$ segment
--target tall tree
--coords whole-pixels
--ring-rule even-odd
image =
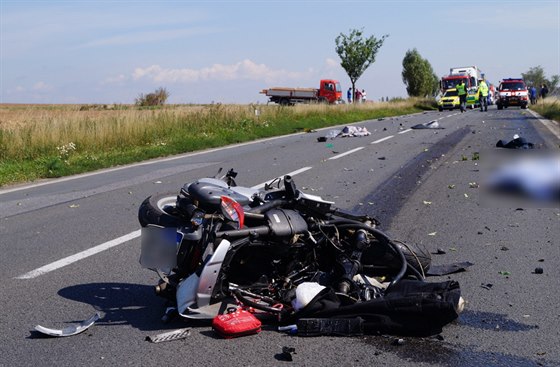
[[[535,67],[531,67],[526,73],[522,73],[522,77],[527,85],[534,86],[538,89],[542,84],[546,84],[551,92],[556,89],[560,80],[560,75],[553,75],[550,79],[546,78],[545,73],[543,68],[540,65]]]
[[[417,50],[413,49],[407,51],[402,63],[403,67],[402,76],[403,82],[406,86],[407,92],[409,96],[420,97],[427,97],[436,96],[438,89],[438,78],[429,62],[421,56]]]
[[[370,65],[375,62],[376,55],[379,49],[388,35],[383,35],[379,40],[375,36],[365,37],[362,30],[352,29],[349,34],[341,34],[335,38],[336,46],[336,51],[341,60],[341,66],[347,73],[350,79],[352,86],[352,95],[355,96],[355,86],[356,82]]]

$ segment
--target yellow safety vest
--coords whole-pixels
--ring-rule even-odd
[[[488,92],[489,90],[487,84],[483,81],[481,81],[479,85],[479,94],[485,97],[488,96]]]
[[[456,86],[457,92],[459,96],[466,94],[466,89],[464,84],[457,84]]]

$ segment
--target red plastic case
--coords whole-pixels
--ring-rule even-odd
[[[214,318],[212,322],[212,328],[221,336],[225,338],[233,338],[248,335],[255,334],[261,331],[261,321],[256,318],[253,314],[242,309],[237,310],[223,315],[219,315]]]

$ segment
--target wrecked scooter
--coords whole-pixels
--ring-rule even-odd
[[[178,193],[149,196],[140,206],[138,216],[142,229],[141,241],[142,249],[140,261],[143,267],[156,271],[161,279],[155,289],[157,294],[169,300],[178,314],[188,319],[212,319],[232,305],[240,305],[255,312],[261,319],[282,324],[294,323],[303,318],[315,317],[323,319],[360,317],[359,329],[365,332],[386,332],[431,334],[457,317],[462,301],[458,284],[454,282],[428,283],[423,280],[431,262],[430,254],[424,249],[395,240],[376,228],[379,223],[375,218],[351,213],[335,207],[334,203],[298,190],[291,176],[276,179],[261,190],[237,186],[235,182],[236,173],[231,169],[222,179],[204,178],[184,185]],[[380,322],[378,315],[388,316],[387,320]],[[416,320],[412,323],[404,321],[415,316]]]

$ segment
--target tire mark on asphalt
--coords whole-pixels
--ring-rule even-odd
[[[391,175],[391,177],[376,187],[372,193],[364,198],[361,202],[373,202],[376,213],[366,213],[379,219],[384,228],[390,228],[392,220],[399,212],[411,195],[415,192],[418,187],[418,180],[425,176],[430,169],[430,165],[424,163],[430,159],[436,159],[447,153],[451,150],[467,135],[471,133],[471,127],[464,127],[448,135],[441,140],[437,142],[426,152],[422,152],[409,161],[398,171]],[[358,205],[351,209],[355,212],[363,212],[365,207]]]

